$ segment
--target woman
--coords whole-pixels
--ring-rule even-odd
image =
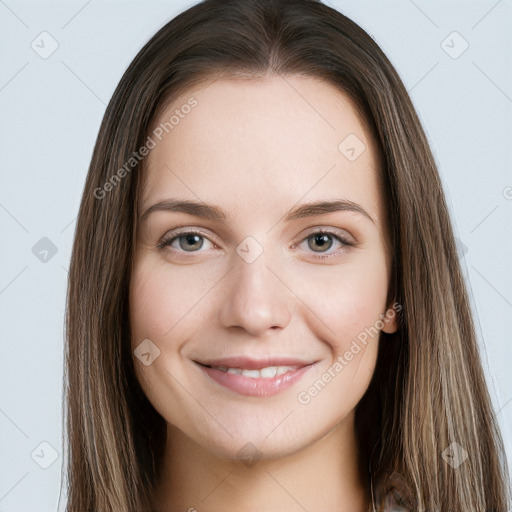
[[[450,511],[507,511],[506,470],[502,447],[481,368],[469,303],[439,176],[422,127],[399,76],[373,39],[344,15],[315,0],[206,0],[172,19],[140,51],[121,80],[105,113],[84,189],[71,262],[68,300],[66,369],[69,466],[68,511],[317,510],[356,512],[371,510]]]

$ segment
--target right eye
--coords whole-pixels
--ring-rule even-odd
[[[168,246],[172,248],[172,250],[183,253],[191,253],[204,252],[199,250],[204,246],[204,240],[208,240],[213,246],[215,246],[206,236],[201,233],[194,231],[183,231],[178,234],[171,232],[170,234],[166,234],[164,238],[160,241],[157,247],[163,249]]]

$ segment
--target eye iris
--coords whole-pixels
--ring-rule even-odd
[[[201,248],[203,244],[203,239],[201,235],[195,234],[187,234],[179,236],[179,243],[180,247],[186,251],[192,251]],[[187,244],[192,244],[186,247],[185,248],[181,242],[185,239]],[[192,249],[191,246],[195,246]]]
[[[314,251],[319,252],[323,249],[329,249],[332,245],[332,239],[330,235],[321,233],[318,233],[309,238],[308,244],[310,248]],[[316,251],[318,250],[312,245],[311,240],[313,240],[320,245],[320,251]],[[326,242],[328,246],[326,248],[325,244]]]

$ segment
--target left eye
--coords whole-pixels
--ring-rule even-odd
[[[350,245],[347,241],[340,236],[334,233],[326,231],[320,231],[307,236],[303,241],[308,241],[308,247],[314,252],[325,254],[333,245],[335,240],[343,246]]]

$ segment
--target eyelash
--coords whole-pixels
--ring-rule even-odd
[[[158,243],[157,248],[163,250],[168,246],[172,250],[182,254],[188,252],[192,254],[203,251],[184,251],[175,249],[170,247],[172,242],[176,240],[181,236],[188,235],[198,235],[209,240],[209,238],[203,233],[199,231],[184,231],[176,233],[171,233],[171,235],[165,237]],[[342,246],[347,247],[354,246],[355,243],[348,240],[335,232],[323,229],[318,229],[318,230],[309,234],[298,243],[293,245],[294,248],[315,235],[323,234],[321,235],[328,235],[332,237],[342,244]],[[313,254],[314,259],[323,259],[331,257],[338,256],[343,252],[343,248],[335,252],[324,254],[323,253]],[[215,245],[211,240],[210,242]]]

